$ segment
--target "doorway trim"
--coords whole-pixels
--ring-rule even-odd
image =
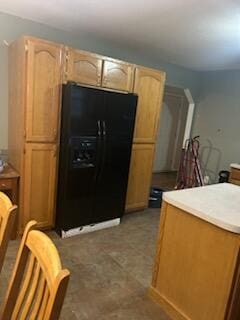
[[[189,88],[185,88],[185,89],[178,87],[167,85],[166,85],[164,90],[164,94],[174,96],[180,97],[182,98],[182,102],[183,104],[185,98],[188,104],[187,118],[186,121],[185,130],[183,138],[183,147],[184,145],[186,140],[190,138],[191,136],[191,132],[193,120],[194,113],[195,107],[195,103],[193,99],[193,97]]]
[[[165,85],[164,91],[164,95],[174,96],[180,98],[181,98],[181,104],[185,103],[187,108],[187,114],[184,132],[183,136],[182,147],[184,147],[185,143],[185,141],[191,137],[191,132],[193,120],[195,105],[191,92],[189,88],[183,88],[167,85]],[[174,149],[174,154],[172,158],[171,168],[172,167],[173,169],[173,164],[175,157],[176,149],[177,145]],[[160,172],[156,170],[152,172]],[[178,127],[177,132],[179,129]],[[161,119],[161,114],[160,117]],[[180,125],[179,123],[178,126]]]
[[[185,91],[184,92],[189,105],[188,106],[188,110],[186,123],[184,136],[183,141],[183,147],[184,149],[185,141],[191,137],[191,132],[193,120],[195,106],[195,102],[194,101],[191,93],[189,89],[187,88],[183,90]]]

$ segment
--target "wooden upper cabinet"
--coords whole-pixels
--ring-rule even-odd
[[[36,39],[26,40],[27,59],[26,62],[27,85],[26,83],[26,130],[25,128],[26,141],[37,142],[51,142],[55,141],[57,137],[58,127],[59,107],[60,103],[62,66],[61,64],[62,46],[60,45]]]
[[[151,69],[146,68],[142,67],[136,67],[135,73],[134,86],[134,91],[138,96],[138,101],[136,117],[135,126],[134,138],[134,142],[141,143],[154,143],[156,140],[158,126],[163,94],[165,79],[165,73]]]
[[[70,49],[66,49],[65,72],[65,82],[69,81],[96,86],[101,86],[102,63],[103,63],[101,57],[96,55],[78,50]]]
[[[127,63],[111,60],[104,60],[103,69],[102,87],[109,88],[122,91],[126,91],[130,92],[132,91],[133,73],[133,65]]]
[[[148,200],[152,175],[152,168],[154,153],[154,144],[133,144],[132,151],[130,167],[128,183],[127,195],[126,204],[126,210],[134,210],[146,208],[148,204]]]
[[[38,222],[38,226],[42,228],[53,227],[54,223],[54,211],[56,175],[56,150],[57,148],[55,144],[39,143],[26,143],[25,146],[24,173],[23,180],[24,178],[23,203],[23,210],[21,220],[21,229],[23,229],[28,221],[32,219],[36,220]]]

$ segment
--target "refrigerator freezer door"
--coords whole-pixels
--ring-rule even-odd
[[[75,227],[91,224],[93,220],[93,209],[95,193],[95,186],[101,160],[102,134],[101,119],[104,109],[104,96],[103,91],[67,84],[64,89],[62,112],[61,137],[60,148],[59,180],[58,185],[57,214],[57,228],[65,231]]]
[[[69,121],[69,136],[73,137],[76,136],[96,136],[96,128],[99,120],[102,120],[104,101],[103,103],[104,96],[101,90],[73,85],[70,90],[70,97],[69,97],[71,101],[69,113],[70,116]]]
[[[99,222],[116,218],[121,217],[124,212],[130,160],[133,135],[137,100],[137,96],[130,94],[124,94],[112,92],[105,92],[105,108],[104,119],[102,123],[103,140],[102,163],[98,176],[96,187],[96,192],[94,212],[94,222]]]

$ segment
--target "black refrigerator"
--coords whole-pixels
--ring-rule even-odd
[[[72,229],[122,217],[124,211],[131,152],[137,101],[137,95],[121,93],[81,86],[74,83],[67,83],[63,88],[63,96],[61,124],[60,151],[58,181],[56,228],[59,233]]]

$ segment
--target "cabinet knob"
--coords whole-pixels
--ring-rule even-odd
[[[5,183],[1,183],[1,187],[6,187],[6,184]]]

